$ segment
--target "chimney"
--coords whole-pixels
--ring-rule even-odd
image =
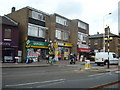
[[[97,35],[99,35],[99,32],[97,32]]]
[[[15,12],[15,7],[12,7],[11,13],[14,12]]]
[[[105,28],[105,35],[108,35],[110,33],[110,29],[109,26]]]

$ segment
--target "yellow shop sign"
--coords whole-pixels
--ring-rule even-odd
[[[72,47],[72,43],[65,43],[65,46],[70,47]]]
[[[57,42],[57,45],[60,46],[72,47],[72,43],[61,42]]]

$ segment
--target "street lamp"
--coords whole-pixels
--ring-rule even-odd
[[[105,33],[103,33],[103,52],[105,52],[105,42],[104,37],[105,39]],[[109,13],[104,16],[103,17],[103,31],[105,27],[104,26],[104,20],[107,15],[111,15],[113,13]]]

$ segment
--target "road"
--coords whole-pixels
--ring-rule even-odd
[[[80,71],[79,69],[79,65],[71,65],[61,66],[63,65],[56,66],[52,65],[54,66],[46,67],[38,67],[20,68],[3,68],[3,85],[2,83],[3,88],[88,88],[97,86],[111,82],[116,81],[119,79],[118,76],[119,76],[117,72],[116,71],[108,72],[100,72]],[[95,67],[94,63],[93,66]]]

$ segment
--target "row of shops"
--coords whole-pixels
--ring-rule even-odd
[[[27,59],[31,59],[35,62],[38,62],[40,60],[46,60],[46,56],[51,55],[53,54],[55,57],[56,61],[61,60],[68,60],[69,58],[70,53],[73,51],[71,51],[72,49],[72,45],[73,47],[72,43],[63,42],[57,41],[53,43],[41,42],[29,40],[27,40],[26,43],[26,57]],[[24,52],[18,50],[18,46],[14,46],[10,43],[9,42],[5,42],[3,43],[4,47],[2,48],[3,54],[3,62],[15,62],[15,58],[17,55],[20,59],[22,57],[22,53]],[[86,54],[89,52],[91,51],[89,49],[79,48],[78,49],[78,55],[77,55],[80,60],[81,55],[82,56],[88,55]],[[21,61],[22,60],[18,61],[21,62]]]
[[[72,49],[72,45],[73,47],[72,43],[65,42],[59,41],[54,42],[50,43],[46,42],[41,42],[29,40],[27,40],[26,45],[26,56],[27,54],[26,58],[29,59],[29,58],[33,60],[34,62],[38,62],[40,60],[46,60],[47,56],[52,55],[54,55],[54,57],[56,61],[61,60],[68,60],[69,58],[70,53],[73,51],[71,51]],[[90,52],[90,49],[78,48],[78,59],[79,57],[79,60],[82,55],[84,56],[87,55],[87,52]]]
[[[35,62],[37,62],[37,61],[46,59],[46,56],[50,55],[54,55],[57,61],[59,59],[60,60],[64,59],[68,59],[69,55],[71,51],[72,45],[72,43],[60,42],[49,43],[45,42],[41,42],[29,40],[25,43],[27,44],[26,47],[27,59],[30,58]]]

